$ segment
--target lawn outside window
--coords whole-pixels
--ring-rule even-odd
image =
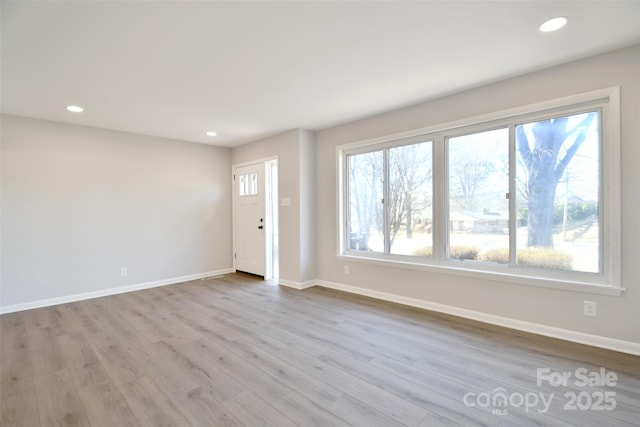
[[[623,289],[620,282],[620,159],[619,88],[610,88],[577,95],[389,137],[338,147],[339,193],[339,257],[400,267],[442,271],[525,284],[619,295]]]

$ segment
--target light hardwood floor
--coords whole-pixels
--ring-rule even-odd
[[[1,426],[320,426],[453,426],[462,425],[517,426],[617,426],[640,425],[640,358],[482,324],[322,288],[297,291],[279,287],[240,273],[226,276],[0,316],[1,350],[1,396],[0,419]],[[619,379],[614,387],[581,387],[575,384],[575,369],[597,372],[603,367],[616,373]],[[583,407],[606,391],[612,392],[616,407],[611,410],[565,410],[573,392]],[[536,385],[537,368],[573,373],[566,386]],[[509,399],[507,406],[482,404],[501,392]],[[518,405],[526,398],[532,405],[541,396],[552,404],[546,413],[542,401],[528,409]],[[493,410],[507,410],[502,416]]]

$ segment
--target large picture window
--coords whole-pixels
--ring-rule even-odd
[[[619,288],[619,222],[612,220],[619,211],[619,178],[616,173],[619,160],[618,91],[613,89],[578,96],[489,117],[484,121],[475,119],[429,130],[411,136],[340,148],[342,197],[341,255],[365,260],[399,262],[406,266],[414,265],[470,273],[499,275],[504,280],[547,285],[552,284],[598,285]]]

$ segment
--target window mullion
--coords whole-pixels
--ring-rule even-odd
[[[516,167],[516,156],[515,125],[511,124],[509,127],[509,191],[508,195],[509,201],[509,265],[514,268],[517,264],[517,224],[518,220],[517,215],[517,208],[516,204],[517,198]]]
[[[342,168],[341,172],[342,174],[342,190],[343,194],[342,199],[343,206],[341,207],[343,216],[342,219],[342,246],[341,250],[343,253],[351,249],[349,244],[351,215],[351,202],[350,181],[351,179],[349,171],[349,155],[344,155],[340,157]]]
[[[383,150],[383,221],[384,243],[384,253],[390,253],[390,223],[389,219],[390,211],[390,192],[389,185],[390,187],[389,174],[389,149],[387,148]]]
[[[445,139],[442,135],[438,135],[434,140],[434,157],[433,166],[435,197],[433,208],[433,219],[432,223],[433,235],[433,257],[438,260],[442,260],[446,258],[446,251],[448,236],[448,202],[447,181],[446,177],[447,171],[447,162],[445,144]]]

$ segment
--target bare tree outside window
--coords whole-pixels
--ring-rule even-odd
[[[431,231],[432,205],[432,142],[425,142],[388,149],[389,177],[388,211],[389,219],[389,237],[391,253],[410,255],[415,251],[416,246],[432,246]],[[416,237],[420,244],[413,244],[414,232],[418,233]],[[404,239],[397,239],[398,233],[402,230]]]
[[[384,248],[372,246],[371,235],[382,235],[383,231],[382,219],[383,175],[383,151],[378,151],[348,156],[349,186],[349,234],[348,249],[353,250],[361,250],[366,251],[375,250],[381,252]]]
[[[385,252],[386,246],[391,254],[413,255],[417,247],[432,246],[431,230],[432,210],[432,142],[424,142],[348,156],[349,184],[349,222],[350,232],[348,248],[354,250]]]

